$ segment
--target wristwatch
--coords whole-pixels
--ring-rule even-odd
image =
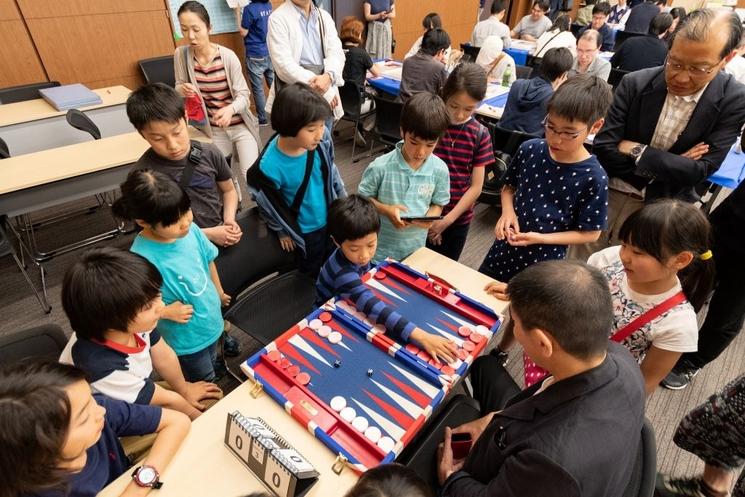
[[[136,468],[131,475],[136,484],[141,487],[148,487],[154,489],[160,489],[163,484],[159,479],[160,477],[159,473],[155,467],[147,465],[143,465]]]
[[[647,146],[642,144],[638,144],[632,148],[629,154],[634,160],[635,161],[637,161],[644,151],[646,147]]]

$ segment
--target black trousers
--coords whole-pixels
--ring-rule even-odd
[[[474,398],[479,402],[482,415],[503,409],[508,401],[522,390],[502,365],[500,360],[490,354],[475,359],[470,373],[470,377],[474,393]]]
[[[702,368],[717,358],[727,347],[737,335],[741,329],[745,320],[745,290],[743,290],[743,281],[745,281],[745,262],[740,255],[722,245],[713,251],[716,268],[717,280],[715,290],[711,299],[707,315],[699,333],[697,352],[683,354],[676,365],[682,368]]]
[[[442,232],[442,241],[440,245],[434,245],[427,240],[426,247],[455,261],[458,261],[466,242],[470,224],[453,224]]]
[[[333,249],[333,244],[324,226],[323,228],[312,232],[302,234],[305,244],[305,256],[301,256],[299,263],[299,271],[315,279],[318,275],[322,266],[326,261]]]

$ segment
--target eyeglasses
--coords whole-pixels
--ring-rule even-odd
[[[560,132],[556,130],[553,126],[548,123],[548,117],[547,115],[541,123],[547,131],[563,140],[569,141],[574,140],[580,136],[585,130],[584,129],[579,131],[571,132]]]
[[[667,69],[676,74],[686,70],[691,79],[702,79],[709,75],[718,67],[721,62],[721,60],[716,64],[710,67],[704,67],[688,66],[666,58],[665,64]]]

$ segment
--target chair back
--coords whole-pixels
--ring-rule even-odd
[[[163,83],[171,87],[175,87],[175,72],[174,68],[173,55],[164,56],[145,59],[138,61],[138,64],[145,80],[147,84],[158,83]]]
[[[71,109],[67,111],[66,118],[67,122],[73,127],[77,129],[88,133],[96,140],[101,139],[101,133],[97,125],[84,113],[77,109]]]
[[[645,418],[644,423],[642,427],[637,459],[636,459],[632,473],[623,495],[633,497],[653,497],[655,491],[656,469],[656,443],[654,430],[649,420]]]
[[[10,157],[10,154],[8,146],[6,142],[1,138],[0,139],[0,159],[5,159]]]
[[[470,44],[461,44],[460,47],[464,54],[462,61],[467,62],[465,61],[475,62],[478,55],[480,51],[481,47],[477,47]]]
[[[344,118],[355,121],[360,118],[362,102],[363,102],[362,95],[357,85],[351,82],[347,82],[345,85],[339,88],[340,97],[344,114]]]
[[[531,67],[521,65],[517,65],[515,66],[516,72],[516,78],[519,79],[530,79],[531,75],[533,71],[533,68]]]
[[[627,40],[634,37],[641,36],[645,36],[645,33],[639,33],[627,31],[619,30],[616,33],[614,48],[614,52],[618,51],[622,44]]]
[[[492,139],[494,151],[498,151],[504,153],[514,156],[521,144],[528,140],[536,138],[538,137],[521,131],[511,130],[501,127],[497,123],[492,130]]]
[[[261,219],[258,207],[253,207],[240,217],[237,221],[242,231],[242,237],[238,244],[225,248],[220,248],[220,253],[215,262],[224,291],[233,297],[233,302],[237,301],[239,294],[257,282],[273,274],[286,272],[296,267],[296,260],[294,254],[283,251],[275,233],[269,229],[265,222]]]
[[[14,103],[41,98],[38,90],[42,89],[60,86],[59,81],[51,81],[49,82],[42,82],[23,85],[5,88],[0,89],[0,104],[7,104]]]
[[[629,73],[629,71],[625,71],[617,68],[612,68],[608,78],[608,82],[612,87],[614,91],[620,83],[622,79],[625,75]]]
[[[64,332],[58,325],[48,324],[11,333],[0,335],[0,364],[5,364],[33,357],[52,359],[58,359],[67,342]]]
[[[376,95],[374,98],[376,107],[376,112],[375,129],[377,134],[382,142],[389,145],[394,145],[401,140],[400,127],[400,119],[403,106],[402,103],[386,99]]]
[[[579,24],[573,23],[572,23],[570,27],[571,32],[575,38],[579,37],[580,32],[585,26]]]

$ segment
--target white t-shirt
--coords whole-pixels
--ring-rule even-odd
[[[686,301],[679,304],[634,332],[629,336],[622,343],[640,363],[651,345],[663,350],[674,352],[693,352],[697,351],[698,330],[696,315],[692,306]],[[588,260],[588,264],[601,270],[608,280],[613,303],[614,317],[613,333],[622,328],[645,312],[682,290],[679,280],[674,288],[662,294],[654,295],[646,295],[635,292],[629,288],[626,274],[620,259],[620,246],[614,246],[592,254]]]

